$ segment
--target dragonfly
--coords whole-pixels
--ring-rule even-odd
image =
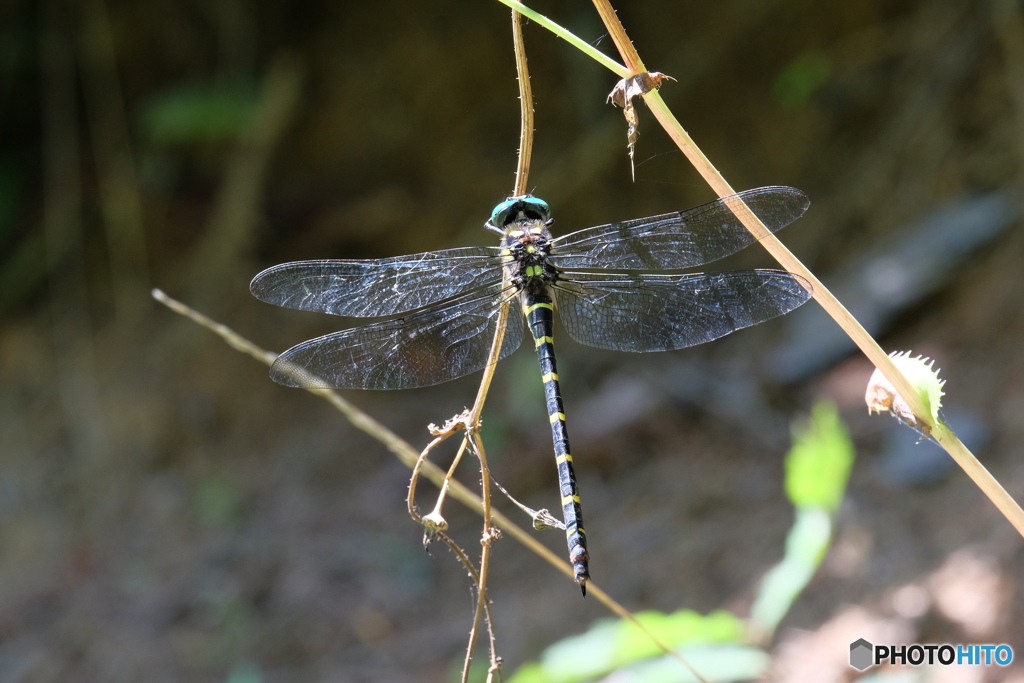
[[[274,382],[293,387],[393,390],[437,385],[486,368],[497,331],[504,324],[504,334],[495,361],[514,353],[524,340],[524,319],[537,352],[552,434],[570,562],[584,596],[590,575],[587,541],[553,347],[555,309],[568,336],[582,345],[625,352],[669,351],[701,344],[792,311],[810,299],[812,287],[804,278],[781,270],[760,269],[707,273],[676,273],[726,257],[757,241],[736,216],[747,208],[773,233],[799,218],[810,205],[804,193],[792,187],[774,186],[745,191],[677,212],[591,227],[553,238],[550,206],[534,195],[511,197],[497,205],[483,226],[501,236],[498,247],[460,247],[376,260],[312,260],[279,264],[261,272],[251,281],[250,292],[262,301],[284,307],[356,318],[389,318],[304,341],[281,354],[269,370]],[[523,315],[501,315],[504,307],[519,302]]]

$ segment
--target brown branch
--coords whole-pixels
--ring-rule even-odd
[[[458,481],[450,479],[443,470],[427,460],[419,462],[421,454],[405,441],[332,390],[304,387],[306,391],[325,399],[346,416],[354,426],[380,442],[410,469],[419,465],[421,473],[439,488],[448,486],[452,497],[482,515],[484,501]],[[155,288],[152,292],[153,298],[177,313],[186,317],[221,337],[228,345],[268,366],[272,365],[278,355],[262,349],[225,326],[166,295],[163,291]],[[571,580],[575,580],[573,567],[539,542],[536,538],[499,511],[493,509],[490,514],[495,525]],[[632,621],[668,654],[678,657],[671,649],[661,643],[623,607],[613,600],[593,582],[588,581],[588,592],[611,611]]]
[[[427,460],[409,444],[377,421],[344,399],[334,390],[309,387],[302,387],[308,392],[323,398],[344,414],[354,426],[382,443],[407,466],[420,472],[440,489],[449,489],[451,496],[471,509],[484,514],[484,500],[456,480],[451,479],[451,475]],[[270,367],[278,356],[259,347],[230,329],[169,296],[161,290],[155,288],[151,293],[153,298],[177,313],[186,317],[221,337],[230,346]],[[573,578],[572,567],[560,559],[499,511],[489,509],[489,523],[485,525],[488,542],[484,544],[484,554],[489,553],[489,538],[493,536],[494,523],[567,576]],[[487,616],[489,632],[493,640],[483,575],[473,575],[484,601],[477,603]],[[500,350],[501,336],[496,339],[496,348]],[[507,315],[508,304],[503,312]]]
[[[521,122],[520,145],[515,187],[512,196],[521,196],[526,194],[532,151],[534,123],[532,93],[522,32],[522,15],[513,9],[512,14],[514,49],[516,60],[518,80],[520,92],[521,114]]]
[[[920,420],[932,427],[932,436],[947,451],[1020,533],[1024,537],[1024,511],[991,474],[943,423],[935,424],[921,397],[877,343],[837,299],[763,224],[749,209],[740,203],[734,203],[734,214],[776,260],[790,272],[800,275],[811,284],[814,298],[848,335],[894,387]],[[734,190],[687,134],[656,90],[643,95],[645,101],[661,125],[719,197],[734,194]],[[606,0],[593,0],[610,34],[626,63],[642,67],[639,57],[633,58],[635,51],[615,13]]]
[[[394,433],[344,399],[333,390],[305,387],[306,391],[326,399],[356,427],[382,443],[409,468],[417,467],[421,454]],[[262,349],[225,326],[173,299],[157,288],[151,294],[157,301],[218,335],[231,347],[254,358],[268,366],[272,365],[277,355]],[[491,513],[495,525],[571,580],[575,580],[573,567],[543,545],[533,536],[499,511],[493,509]],[[483,500],[459,482],[448,478],[444,471],[426,459],[420,465],[421,473],[439,488],[448,485],[452,497],[482,515]],[[677,654],[658,640],[622,606],[617,603],[593,582],[588,581],[588,593],[615,613],[632,621],[667,654],[679,658]]]

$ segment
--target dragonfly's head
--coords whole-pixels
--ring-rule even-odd
[[[550,216],[550,208],[546,202],[531,195],[526,195],[519,197],[512,197],[500,203],[493,209],[491,217],[484,225],[487,229],[504,234],[505,228],[513,223],[526,220],[538,220],[549,226],[553,221]]]

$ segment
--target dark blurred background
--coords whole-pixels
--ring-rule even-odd
[[[149,299],[155,285],[274,351],[353,322],[270,307],[249,296],[247,282],[263,267],[295,259],[386,256],[495,241],[481,225],[513,186],[520,117],[508,10],[496,2],[6,1],[0,10],[0,681],[447,681],[460,664],[474,605],[464,571],[442,547],[426,555],[404,507],[408,470],[316,396],[272,384],[264,367]],[[661,92],[688,131],[734,187],[797,185],[813,199],[809,213],[779,236],[864,322],[887,350],[910,349],[936,359],[947,381],[946,418],[1014,497],[1024,495],[1024,315],[1019,193],[1024,179],[1024,16],[1018,0],[725,0],[714,2],[619,2],[619,15],[648,67],[676,77]],[[780,558],[792,514],[781,487],[790,426],[822,396],[836,402],[859,453],[832,550],[772,642],[776,680],[848,680],[847,648],[854,638],[887,632],[895,642],[1007,642],[1024,653],[1023,541],[948,456],[883,417],[868,418],[862,396],[871,369],[812,302],[794,314],[698,349],[640,357],[582,348],[559,334],[560,368],[597,582],[630,609],[748,610],[759,577]],[[687,207],[714,197],[642,105],[635,182],[631,182],[622,113],[604,102],[617,78],[540,27],[526,26],[537,123],[530,185],[554,207],[555,233]],[[499,646],[508,671],[608,612],[508,538],[495,545],[489,585]],[[531,506],[558,509],[555,470],[536,360],[528,348],[500,364],[483,420],[492,471],[503,485]],[[439,423],[473,402],[478,376],[435,388],[344,395],[421,449],[429,422]],[[589,2],[540,0],[532,6],[591,42],[605,32]],[[445,510],[454,536],[475,555],[480,518],[452,502]],[[773,267],[770,256],[755,247],[714,267]],[[984,680],[1023,680],[1021,667],[985,673]],[[541,539],[564,556],[563,534],[549,531]],[[470,462],[459,477],[475,487],[479,476]]]

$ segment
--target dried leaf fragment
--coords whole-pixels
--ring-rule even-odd
[[[938,379],[938,372],[933,368],[934,360],[919,356],[912,358],[908,352],[894,352],[889,355],[896,366],[922,397],[929,411],[932,424],[939,422],[938,411],[941,406],[942,388],[946,381]],[[870,412],[889,411],[900,421],[921,432],[926,437],[930,435],[931,429],[930,425],[916,416],[905,401],[877,368],[869,380],[865,396],[865,400]]]
[[[647,93],[660,87],[663,81],[667,79],[675,81],[675,79],[659,72],[645,72],[619,81],[608,96],[607,100],[622,108],[628,125],[627,139],[632,173],[635,181],[635,169],[633,164],[638,125],[638,115],[632,101],[636,97]]]
[[[663,81],[667,79],[675,81],[675,79],[659,72],[645,72],[619,81],[608,96],[608,100],[625,109],[633,98],[644,94],[660,87]]]
[[[460,430],[467,430],[471,428],[471,423],[472,413],[467,407],[463,412],[448,419],[443,426],[439,427],[431,422],[428,426],[428,430],[432,436],[449,436]]]

